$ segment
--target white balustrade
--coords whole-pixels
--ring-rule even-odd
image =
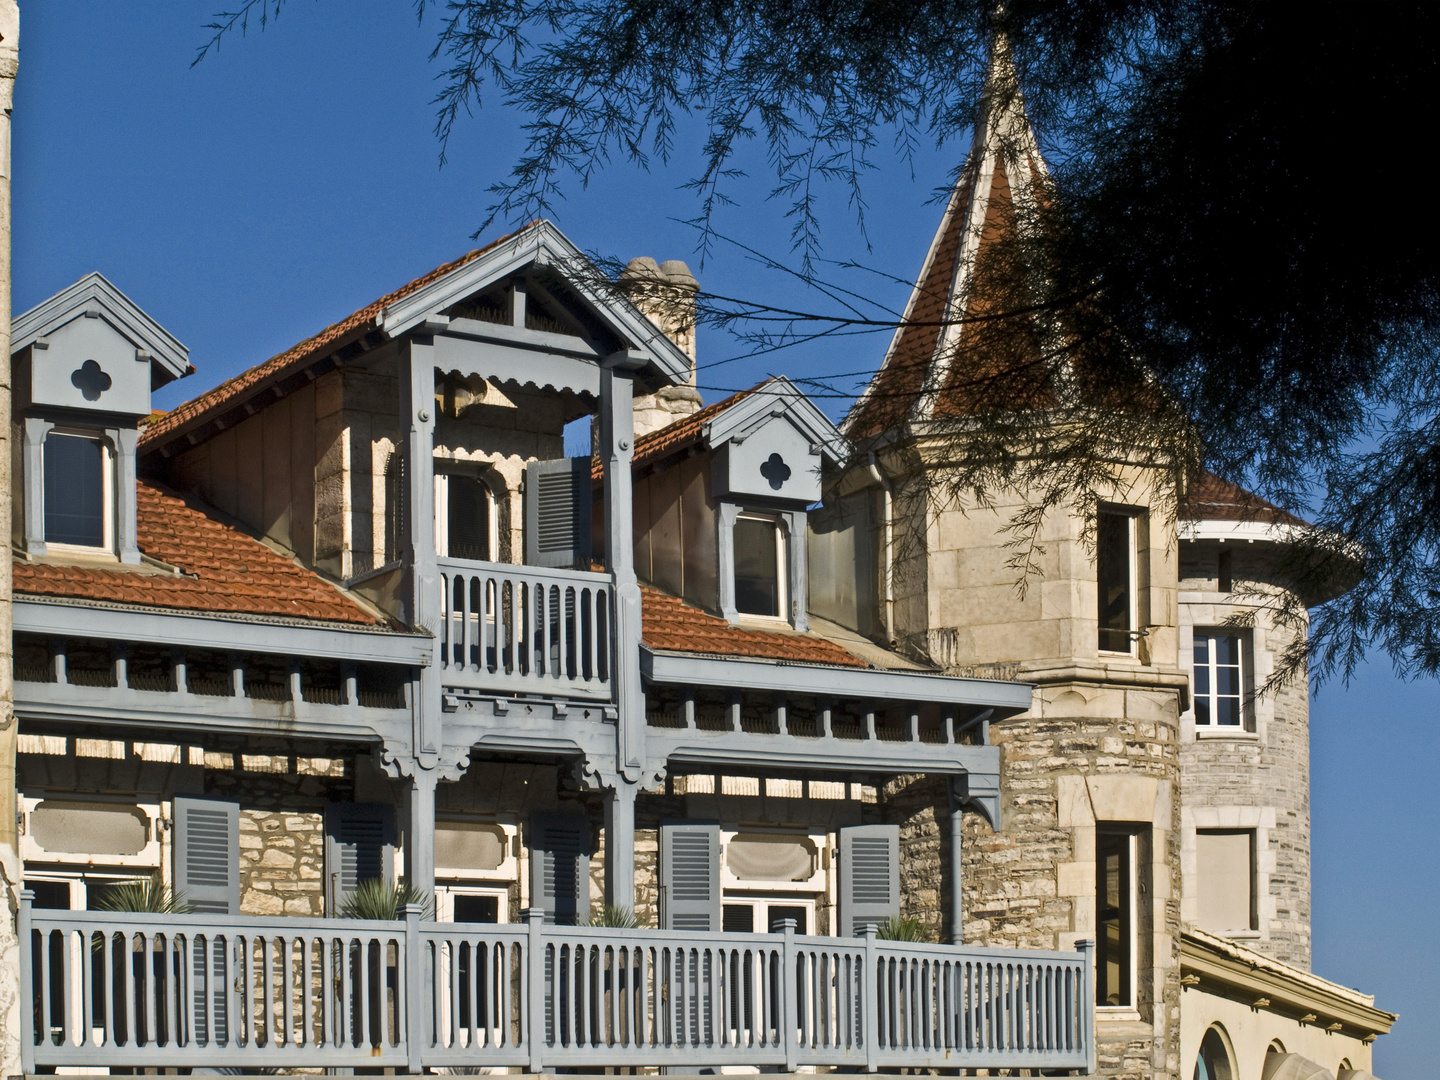
[[[438,644],[442,677],[447,684],[506,695],[524,693],[610,701],[613,646],[613,589],[608,574],[558,570],[526,566],[443,559],[439,561],[442,621]]]
[[[20,917],[22,960],[31,989],[31,1031],[21,1039],[25,1073],[56,1067],[265,1069],[373,1066],[413,1072],[426,1068],[597,1069],[610,1066],[840,1066],[872,1071],[906,1068],[1093,1069],[1093,1013],[1089,946],[1066,953],[801,936],[547,926],[537,918],[515,925],[423,923],[417,907],[401,922],[34,911],[25,900]]]

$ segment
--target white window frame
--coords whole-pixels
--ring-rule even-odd
[[[790,625],[790,590],[789,586],[790,554],[790,539],[785,518],[781,515],[762,511],[741,509],[734,518],[736,526],[741,521],[756,521],[770,524],[776,533],[777,616],[767,616],[740,611],[738,607],[738,557],[733,557],[730,569],[732,594],[736,599],[737,618],[741,621]],[[732,552],[733,548],[733,530],[732,526]]]
[[[1106,822],[1098,824],[1097,831],[1102,830],[1113,836],[1124,835],[1127,847],[1128,880],[1126,893],[1129,931],[1127,944],[1129,965],[1128,982],[1130,1000],[1116,1005],[1102,1005],[1097,1002],[1095,1008],[1097,1013],[1126,1014],[1134,1013],[1138,1006],[1139,950],[1139,919],[1140,911],[1139,898],[1138,833],[1123,826]],[[1098,910],[1095,914],[1095,933],[1100,934]],[[1099,962],[1098,949],[1095,962]],[[1100,981],[1096,972],[1096,985]]]
[[[44,487],[46,445],[51,437],[82,438],[98,443],[101,449],[102,471],[102,545],[96,546],[60,543],[45,539],[46,553],[79,554],[113,554],[115,550],[116,481],[115,447],[104,433],[91,429],[68,427],[58,425],[47,430],[41,445],[41,458],[40,483]],[[44,511],[39,526],[41,535],[45,533]]]
[[[461,882],[498,882],[506,885],[519,882],[519,833],[517,824],[490,820],[456,817],[440,817],[436,823],[436,827],[453,824],[472,824],[498,828],[504,833],[506,844],[506,856],[499,866],[491,870],[446,866],[437,862],[435,869],[435,877]]]
[[[1193,631],[1190,655],[1191,687],[1195,694],[1195,644],[1202,639],[1235,638],[1239,645],[1239,722],[1236,726],[1218,723],[1216,705],[1218,684],[1216,666],[1216,651],[1212,644],[1207,650],[1209,691],[1207,695],[1210,705],[1210,721],[1200,721],[1198,705],[1192,702],[1192,711],[1197,733],[1250,734],[1256,729],[1248,687],[1251,668],[1249,635],[1229,628],[1196,627]]]
[[[448,543],[448,488],[450,475],[455,475],[477,480],[484,488],[487,505],[488,533],[488,543],[493,562],[498,562],[499,546],[499,534],[497,516],[497,497],[492,484],[484,477],[477,473],[459,468],[441,469],[441,462],[437,460],[434,476],[434,534],[437,558],[449,558]]]
[[[505,884],[491,885],[483,885],[467,883],[437,883],[434,890],[435,906],[435,917],[437,922],[454,922],[454,902],[456,897],[491,897],[497,900],[497,925],[509,923],[509,889]]]
[[[825,892],[827,888],[827,867],[834,861],[827,857],[828,833],[822,832],[743,827],[738,826],[722,826],[720,836],[721,849],[720,870],[722,901],[727,891],[747,892],[795,892],[811,894]],[[726,853],[730,842],[740,833],[749,835],[762,833],[786,838],[807,839],[814,845],[816,852],[815,865],[811,876],[803,881],[738,880],[731,871]]]
[[[1126,650],[1099,649],[1099,654],[1114,656],[1135,656],[1140,629],[1139,624],[1139,588],[1138,569],[1139,557],[1137,537],[1137,512],[1124,507],[1107,505],[1100,508],[1098,514],[1122,517],[1127,521],[1127,537],[1126,542],[1128,585],[1128,620],[1130,628],[1128,634]],[[1099,581],[1098,577],[1099,561],[1098,534],[1096,548],[1096,562],[1097,612]]]
[[[99,866],[153,871],[162,868],[161,823],[169,817],[162,812],[162,804],[56,791],[37,796],[20,795],[21,828],[19,857],[27,864],[42,864],[55,867],[86,867]],[[30,828],[31,816],[39,805],[48,801],[60,801],[137,809],[148,817],[146,845],[135,855],[99,855],[78,852],[74,853],[51,852],[39,846]],[[134,877],[121,874],[116,880],[130,880]]]
[[[816,919],[817,901],[815,896],[777,895],[730,895],[722,891],[721,904],[723,927],[723,911],[726,906],[746,906],[752,909],[752,925],[757,928],[751,932],[766,934],[773,932],[769,925],[761,921],[760,912],[771,904],[804,908],[807,914],[804,934],[811,937],[817,933]]]

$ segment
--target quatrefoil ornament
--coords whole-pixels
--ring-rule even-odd
[[[71,376],[71,383],[79,389],[87,401],[97,401],[102,393],[110,389],[114,381],[100,366],[94,359],[87,359]]]
[[[785,482],[792,476],[792,470],[778,453],[772,453],[768,459],[760,466],[760,473],[768,482],[772,490],[780,490]]]

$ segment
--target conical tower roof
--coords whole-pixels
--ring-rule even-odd
[[[990,65],[972,146],[948,202],[901,321],[882,364],[844,422],[844,430],[852,439],[876,435],[905,423],[972,414],[995,405],[1033,408],[1054,400],[1058,391],[1056,367],[1046,360],[1047,329],[1036,311],[1041,291],[1026,257],[1026,241],[1034,239],[1037,214],[1047,199],[1048,175],[1003,46],[997,46]]]

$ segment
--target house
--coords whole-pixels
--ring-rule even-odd
[[[986,259],[1034,224],[1045,168],[1017,97],[994,94],[881,370],[839,429],[783,377],[705,406],[695,388],[694,280],[683,264],[636,260],[614,284],[543,220],[444,265],[169,413],[151,413],[150,392],[193,371],[186,348],[99,274],[13,320],[16,781],[25,890],[19,913],[24,1072],[152,1069],[939,1070],[1241,1080],[1367,1076],[1371,1043],[1396,1017],[1310,971],[1307,701],[1303,684],[1256,696],[1296,631],[1269,616],[1279,551],[1303,523],[1215,476],[1193,476],[1170,507],[1160,463],[1128,458],[1093,505],[1058,505],[1040,521],[1037,583],[1017,591],[1007,523],[1033,493],[1016,487],[967,504],[953,482],[981,442],[975,387],[997,386],[1017,410],[1116,407],[1075,357],[1052,363],[1045,351],[1065,330],[1039,322],[1007,344],[992,336]],[[189,912],[116,910],[117,883],[154,877],[182,895]],[[384,897],[389,918],[352,919],[364,883],[402,881],[419,893]],[[593,454],[565,455],[588,428]]]
[[[538,222],[425,275],[167,414],[150,412],[151,390],[192,372],[187,349],[98,273],[15,319],[15,646],[22,967],[33,1005],[20,1041],[25,1069],[272,1068],[933,1067],[1090,1069],[1094,1047],[1089,942],[1041,949],[968,945],[960,917],[967,810],[1000,827],[1000,752],[987,733],[1031,706],[1031,686],[1012,680],[944,675],[809,611],[810,509],[845,456],[836,427],[784,378],[697,410],[688,272],[641,263],[617,291],[551,223]],[[403,880],[427,898],[372,921],[341,919],[365,882]],[[154,877],[182,896],[187,912],[114,910],[122,882]],[[916,913],[929,941],[892,940],[889,920]],[[594,456],[564,457],[565,434],[593,426]]]

